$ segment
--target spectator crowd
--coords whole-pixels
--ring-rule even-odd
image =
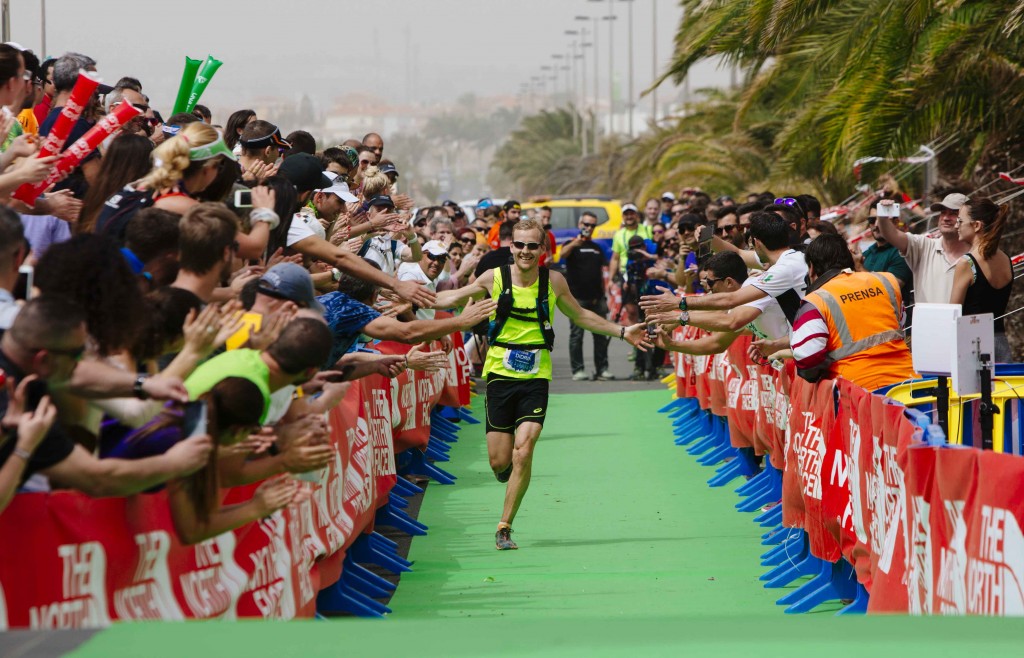
[[[324,414],[342,399],[350,381],[374,373],[392,377],[405,369],[437,371],[448,364],[449,334],[464,330],[471,361],[483,365],[494,301],[471,302],[451,317],[436,317],[438,293],[462,288],[511,260],[515,224],[526,217],[520,202],[480,202],[470,214],[455,201],[421,208],[401,190],[399,164],[387,159],[386,140],[376,132],[328,146],[304,130],[285,131],[247,108],[216,118],[205,107],[164,117],[149,103],[143,82],[130,76],[98,89],[71,128],[65,149],[125,102],[140,111],[30,205],[11,196],[21,187],[46,181],[59,155],[35,157],[69,101],[81,71],[96,71],[96,61],[78,52],[43,61],[14,43],[0,45],[0,196],[0,418],[0,512],[18,491],[75,489],[92,496],[120,496],[167,487],[179,538],[192,544],[260,518],[309,495],[295,475],[321,469],[331,457]],[[722,352],[744,331],[754,335],[752,358],[765,362],[793,358],[802,377],[843,376],[869,389],[912,378],[905,310],[915,302],[961,303],[964,314],[993,312],[996,319],[996,361],[1010,359],[1003,323],[1014,275],[1010,259],[1000,248],[1008,207],[965,190],[951,190],[926,208],[913,203],[888,179],[879,190],[826,215],[813,195],[750,194],[743,203],[694,188],[622,207],[622,222],[607,253],[594,239],[598,216],[583,212],[578,235],[560,245],[558,263],[582,309],[609,317],[605,268],[619,293],[615,320],[627,327],[645,321],[658,349],[634,352],[634,380],[662,376],[668,350],[700,355]],[[594,335],[592,375],[585,369],[582,328],[574,327],[568,340],[574,379],[612,379],[605,336]],[[545,229],[540,264],[556,262],[549,207],[529,212]],[[250,501],[221,506],[219,489],[262,481]],[[371,349],[377,339],[415,344],[407,356],[385,356]],[[696,340],[674,341],[669,330],[690,324],[708,332]]]

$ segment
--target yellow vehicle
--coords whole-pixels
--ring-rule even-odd
[[[594,232],[593,239],[602,247],[607,257],[611,256],[612,237],[622,224],[621,202],[609,196],[583,195],[572,196],[531,197],[528,203],[522,203],[523,213],[534,216],[539,208],[546,206],[551,208],[551,231],[555,234],[556,242],[554,261],[559,261],[561,245],[576,237],[579,233],[578,223],[582,213],[589,211],[598,217],[598,225]]]

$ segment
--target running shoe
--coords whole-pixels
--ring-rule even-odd
[[[580,371],[574,372],[572,376],[572,381],[585,381],[590,379],[590,377],[585,371],[581,370]]]
[[[511,539],[511,527],[502,527],[497,530],[495,537],[497,550],[517,550],[518,548],[517,544]]]
[[[601,372],[596,375],[596,379],[599,381],[610,381],[616,379],[615,375],[608,370],[604,370],[606,371]]]
[[[506,469],[501,472],[496,472],[495,475],[496,479],[501,483],[507,483],[509,480],[513,470],[513,465],[511,462]]]

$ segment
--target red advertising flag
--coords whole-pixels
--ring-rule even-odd
[[[968,614],[998,616],[1024,616],[1024,502],[1024,460],[1020,456],[986,452],[979,454],[978,465],[977,490],[972,502],[973,511],[967,515],[966,566],[966,597]]]
[[[935,498],[932,504],[937,510],[932,528],[932,540],[934,549],[938,557],[938,569],[934,574],[932,611],[936,614],[964,615],[968,612],[967,591],[967,529],[973,521],[971,516],[975,509],[974,500],[978,484],[977,479],[979,450],[970,448],[948,447],[937,452],[935,463]]]
[[[935,576],[940,570],[939,556],[933,541],[933,530],[943,513],[941,505],[934,504],[940,500],[935,485],[935,469],[936,455],[942,449],[929,446],[912,446],[907,453],[906,486],[907,490],[906,523],[909,553],[907,577],[908,603],[908,613],[921,615],[933,613],[933,591],[935,583]]]
[[[731,446],[739,448],[754,446],[754,427],[757,402],[756,388],[757,384],[756,378],[751,378],[747,365],[749,361],[747,350],[751,340],[750,336],[739,336],[726,351],[728,367],[725,380],[727,395],[726,413],[729,426]]]

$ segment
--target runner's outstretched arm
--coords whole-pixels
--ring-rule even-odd
[[[493,287],[494,270],[488,270],[473,282],[461,288],[453,290],[438,292],[436,301],[431,308],[445,309],[463,305],[471,299],[479,299],[490,294]]]
[[[573,323],[591,332],[611,337],[621,337],[626,341],[644,351],[653,346],[646,337],[646,327],[644,323],[638,323],[629,327],[622,334],[622,326],[581,307],[570,291],[563,275],[553,270],[549,275],[552,287],[557,297],[557,306]]]

